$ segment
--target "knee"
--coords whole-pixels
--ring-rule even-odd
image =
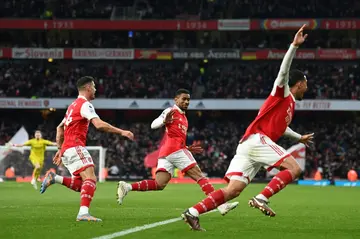
[[[97,181],[97,177],[94,175],[85,175],[81,177],[82,179],[82,181],[88,180],[92,180],[96,182]]]
[[[227,188],[225,194],[227,199],[230,200],[239,196],[243,190],[242,188],[237,187],[233,187],[231,188]]]
[[[157,186],[157,190],[161,190],[165,189],[165,188],[167,185],[167,183],[160,182],[156,182]]]
[[[296,166],[290,169],[291,173],[293,174],[293,178],[295,179],[299,177],[300,177],[300,176],[302,172],[302,168],[301,170],[300,166],[296,165]]]

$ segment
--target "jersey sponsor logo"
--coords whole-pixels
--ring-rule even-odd
[[[182,133],[186,134],[187,132],[187,127],[186,126],[179,123],[178,126],[178,127],[181,131]]]

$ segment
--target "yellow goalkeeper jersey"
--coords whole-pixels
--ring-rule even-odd
[[[29,146],[31,146],[30,154],[29,158],[32,160],[37,161],[43,161],[46,148],[46,146],[54,144],[52,142],[44,139],[37,139],[33,138],[24,143],[24,145]]]

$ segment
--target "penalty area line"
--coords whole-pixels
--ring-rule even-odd
[[[178,218],[174,218],[166,220],[140,226],[135,227],[128,229],[120,231],[110,234],[105,235],[98,237],[90,238],[93,239],[111,239],[124,236],[130,234],[137,232],[143,231],[149,229],[164,225],[172,223],[179,221],[183,220],[182,219],[181,217],[176,217]],[[211,211],[204,214],[204,215],[215,211],[217,210],[213,210]]]

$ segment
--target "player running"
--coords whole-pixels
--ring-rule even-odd
[[[303,73],[297,70],[293,71],[289,73],[290,67],[297,48],[305,41],[307,34],[303,35],[304,25],[299,30],[296,34],[292,43],[284,57],[277,77],[270,95],[259,110],[259,114],[247,129],[236,150],[236,154],[232,160],[226,173],[225,178],[229,183],[226,187],[213,192],[205,199],[194,206],[188,209],[181,215],[193,230],[204,230],[200,227],[199,220],[199,215],[212,210],[218,206],[238,196],[252,180],[261,167],[265,167],[269,172],[272,168],[277,168],[281,170],[270,182],[261,193],[249,201],[249,206],[260,209],[266,215],[271,216],[275,216],[275,212],[268,206],[269,198],[281,190],[300,175],[301,170],[295,159],[280,146],[275,143],[282,135],[289,137],[307,145],[312,142],[313,134],[301,135],[293,131],[288,127],[293,117],[295,105],[295,100],[302,100],[303,96],[307,89],[307,80]]]
[[[39,177],[44,164],[45,154],[46,146],[56,146],[56,143],[42,138],[42,134],[40,130],[36,130],[38,131],[35,131],[35,138],[31,139],[27,141],[23,144],[13,144],[14,147],[18,147],[29,146],[31,147],[30,152],[29,159],[34,167],[32,177],[31,183],[36,190],[37,190],[37,181]]]
[[[78,98],[68,107],[65,117],[57,128],[57,133],[56,137],[57,145],[59,149],[53,160],[56,165],[63,163],[74,177],[62,177],[52,172],[48,172],[41,186],[40,193],[44,193],[49,186],[55,183],[61,184],[75,191],[80,192],[81,198],[80,209],[76,219],[78,221],[94,221],[98,222],[102,220],[89,214],[89,207],[95,192],[97,179],[94,170],[94,164],[91,156],[85,147],[86,145],[86,138],[90,121],[98,130],[118,134],[133,140],[134,137],[132,132],[117,128],[101,120],[95,111],[94,107],[89,101],[94,100],[96,91],[93,77],[86,76],[79,79],[77,83],[79,94]]]
[[[145,180],[131,184],[121,181],[119,182],[117,190],[118,203],[122,204],[124,198],[129,191],[154,191],[163,190],[171,179],[174,168],[177,168],[197,182],[206,196],[215,190],[208,178],[204,177],[193,156],[192,153],[200,153],[204,150],[199,146],[194,145],[187,147],[186,144],[186,138],[188,126],[188,121],[185,112],[189,106],[190,98],[189,90],[184,89],[180,89],[176,91],[175,100],[175,106],[165,109],[159,117],[152,122],[151,127],[153,130],[164,126],[166,127],[165,142],[160,149],[155,180]],[[217,207],[220,213],[224,215],[237,206],[238,202],[226,203]]]

